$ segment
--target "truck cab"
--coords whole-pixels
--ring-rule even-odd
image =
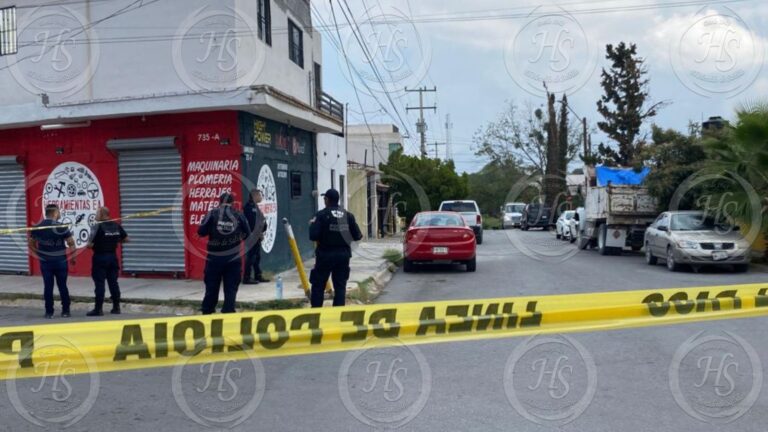
[[[517,202],[511,202],[505,204],[501,209],[502,218],[501,227],[502,229],[506,229],[508,227],[520,227],[522,218],[523,211],[526,205],[525,203]]]

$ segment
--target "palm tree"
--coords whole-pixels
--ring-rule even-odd
[[[734,126],[728,125],[721,130],[704,134],[704,144],[708,157],[705,163],[705,171],[722,179],[715,188],[714,201],[721,206],[726,205],[728,214],[738,220],[749,224],[755,229],[753,238],[747,238],[754,243],[759,233],[765,241],[768,230],[768,102],[750,102],[742,105],[737,111],[737,120]],[[763,243],[763,253],[766,247]]]

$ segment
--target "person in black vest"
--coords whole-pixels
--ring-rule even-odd
[[[261,244],[263,239],[264,233],[268,227],[266,219],[258,205],[263,199],[260,189],[255,189],[250,192],[249,200],[244,207],[244,214],[251,230],[251,236],[246,241],[246,259],[243,280],[243,284],[257,284],[261,282],[267,282],[268,280],[263,278],[260,266],[261,250]]]
[[[241,280],[242,269],[241,248],[242,241],[250,236],[251,232],[247,221],[243,215],[231,207],[235,197],[230,193],[223,193],[219,200],[219,207],[210,211],[203,220],[198,230],[198,234],[202,237],[208,237],[206,266],[204,272],[205,293],[201,307],[202,314],[213,314],[218,303],[219,293],[222,282],[224,286],[224,301],[221,313],[235,313],[236,294]]]
[[[108,207],[101,207],[97,210],[96,217],[97,223],[93,226],[87,247],[93,250],[92,267],[92,277],[95,288],[95,308],[85,315],[90,316],[103,316],[103,306],[105,294],[105,280],[108,285],[112,302],[111,314],[120,314],[120,291],[118,282],[119,266],[116,250],[119,244],[129,241],[127,234],[120,224],[111,220]]]
[[[323,194],[325,208],[317,213],[310,223],[309,237],[311,241],[317,242],[315,253],[316,257],[315,265],[310,274],[311,290],[310,301],[312,307],[322,307],[325,287],[330,275],[334,288],[333,306],[345,306],[346,284],[350,274],[351,242],[362,240],[362,234],[353,214],[345,210],[339,206],[339,192],[334,189],[330,189]]]
[[[49,319],[53,318],[54,310],[54,300],[53,295],[54,279],[59,291],[62,308],[61,317],[70,317],[70,298],[67,283],[68,274],[67,251],[70,251],[71,257],[70,261],[73,267],[76,263],[75,253],[76,248],[72,232],[68,227],[61,225],[58,221],[60,214],[59,207],[53,203],[45,207],[45,219],[36,225],[30,233],[29,244],[30,251],[39,258],[44,287],[45,318]]]

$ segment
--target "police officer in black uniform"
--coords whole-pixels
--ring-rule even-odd
[[[251,230],[251,236],[246,241],[246,256],[244,273],[243,278],[243,284],[257,284],[261,282],[267,282],[268,280],[263,278],[260,266],[261,252],[261,245],[264,233],[267,230],[268,224],[264,215],[258,205],[263,199],[260,189],[253,189],[250,194],[249,200],[243,208],[244,214]]]
[[[309,236],[311,240],[317,242],[315,253],[316,257],[315,266],[310,273],[311,291],[311,307],[322,307],[325,287],[330,275],[334,288],[333,306],[341,306],[345,305],[346,285],[350,273],[351,243],[362,239],[362,234],[353,214],[345,210],[339,206],[339,191],[330,188],[324,195],[325,208],[317,213],[311,221]]]
[[[49,319],[53,318],[54,306],[53,287],[55,282],[58,288],[61,300],[62,312],[61,317],[70,317],[70,298],[67,283],[68,273],[67,254],[69,250],[71,257],[71,264],[76,265],[75,255],[76,247],[71,230],[59,222],[60,214],[59,207],[54,204],[50,204],[45,207],[45,219],[36,225],[34,230],[30,232],[29,245],[30,251],[39,258],[44,287],[45,318]]]
[[[208,237],[207,258],[204,274],[205,292],[201,308],[203,314],[214,314],[218,302],[220,287],[223,281],[224,289],[224,302],[221,313],[231,313],[235,312],[236,295],[242,274],[241,242],[250,236],[251,232],[247,221],[241,213],[233,209],[234,196],[230,193],[225,193],[220,196],[218,208],[212,210],[206,215],[198,229],[198,234],[202,237]]]
[[[111,314],[120,314],[120,291],[118,281],[119,265],[116,253],[117,247],[128,239],[127,234],[119,223],[110,220],[110,215],[108,207],[101,207],[97,210],[96,217],[97,223],[93,226],[87,247],[93,249],[92,268],[92,277],[95,287],[95,308],[85,315],[90,316],[103,316],[103,306],[105,294],[105,279],[108,285],[112,302]]]

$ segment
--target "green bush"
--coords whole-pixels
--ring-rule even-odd
[[[401,262],[403,256],[401,251],[394,249],[388,249],[383,252],[382,257],[391,263],[397,265]]]
[[[483,229],[485,230],[489,229],[493,230],[502,228],[501,227],[501,219],[494,217],[486,215],[484,215],[483,218]]]

